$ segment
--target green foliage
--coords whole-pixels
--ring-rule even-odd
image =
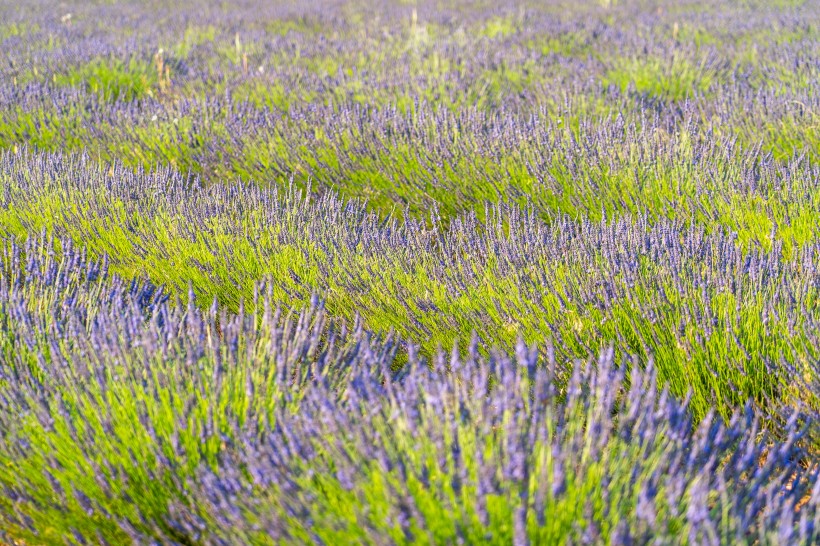
[[[0,119],[0,146],[13,151],[19,150],[25,146],[31,146],[43,150],[54,151],[63,150],[68,151],[82,149],[84,145],[88,143],[88,132],[80,114],[76,111],[66,112],[61,115],[42,110],[28,111],[17,109]]]
[[[105,101],[114,102],[121,99],[127,101],[134,100],[153,95],[158,92],[160,82],[164,74],[158,73],[157,67],[148,62],[132,58],[126,61],[114,58],[96,59],[64,73],[55,74],[54,81],[56,85],[63,86],[83,87],[90,93],[101,96]]]
[[[480,26],[476,31],[480,35],[492,39],[508,37],[516,33],[518,29],[518,24],[514,17],[496,17],[489,19]]]
[[[593,47],[592,38],[582,32],[567,32],[556,36],[544,35],[535,36],[527,43],[530,48],[544,56],[555,54],[571,57],[583,58],[589,55],[599,55],[600,53]]]
[[[200,27],[190,26],[185,29],[181,42],[174,45],[171,49],[178,56],[182,58],[187,58],[199,47],[206,44],[215,42],[219,31],[216,26],[210,25]]]
[[[36,23],[20,22],[7,22],[9,23],[0,24],[0,40],[15,37],[22,37],[39,32],[41,27]]]
[[[697,93],[708,93],[717,74],[702,63],[695,64],[682,57],[673,57],[669,59],[647,58],[620,59],[616,60],[604,79],[606,85],[614,85],[623,92],[633,88],[638,93],[669,101],[680,101]]]

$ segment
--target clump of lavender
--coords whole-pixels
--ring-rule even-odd
[[[751,406],[726,421],[711,415],[694,425],[685,403],[668,396],[653,367],[627,366],[609,349],[596,360],[576,362],[571,371],[554,359],[555,346],[541,352],[520,342],[512,355],[499,350],[482,357],[475,339],[466,353],[423,360],[411,346],[406,366],[394,372],[398,339],[374,337],[358,323],[351,328],[328,318],[317,298],[302,314],[274,311],[267,284],[257,285],[254,299],[236,313],[171,301],[159,289],[140,281],[123,281],[66,241],[35,239],[23,246],[6,244],[0,264],[0,322],[4,340],[0,362],[0,531],[30,544],[75,543],[261,544],[274,541],[337,543],[597,543],[670,542],[810,544],[818,539],[820,481],[814,460],[800,447],[805,430],[796,414],[784,427],[783,439],[766,436]]]
[[[20,239],[42,231],[71,240],[98,257],[109,254],[113,270],[126,279],[143,274],[173,295],[185,295],[190,285],[196,286],[196,305],[207,308],[215,297],[223,307],[237,313],[241,302],[253,300],[255,282],[268,277],[272,301],[290,309],[307,306],[314,292],[322,296],[331,315],[352,322],[358,314],[367,329],[384,336],[392,329],[404,339],[417,344],[426,358],[477,331],[482,352],[494,346],[510,352],[520,336],[529,344],[554,339],[559,360],[585,359],[612,345],[618,355],[638,355],[644,365],[651,357],[661,379],[679,399],[691,390],[690,409],[698,420],[713,409],[726,419],[749,398],[765,409],[782,401],[817,406],[816,377],[820,341],[813,333],[820,317],[817,305],[819,243],[813,242],[789,249],[777,239],[768,250],[759,245],[744,245],[734,233],[682,220],[660,220],[647,215],[621,215],[596,221],[559,216],[543,219],[531,208],[495,206],[485,208],[483,222],[475,212],[457,217],[447,225],[435,211],[429,219],[384,219],[357,201],[347,201],[330,192],[315,198],[294,188],[285,191],[242,183],[213,185],[203,188],[170,168],[138,173],[117,165],[100,169],[89,156],[19,153],[3,156],[0,178],[5,185],[0,201],[9,211],[0,218],[0,233]]]

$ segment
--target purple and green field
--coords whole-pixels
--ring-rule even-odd
[[[690,544],[811,545],[820,543],[820,1],[810,0],[302,0],[0,0],[0,545],[439,545]]]

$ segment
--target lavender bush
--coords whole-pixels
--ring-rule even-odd
[[[100,168],[87,158],[17,154],[4,157],[5,213],[0,229],[11,237],[44,231],[69,239],[99,256],[109,255],[113,269],[126,278],[138,271],[178,295],[186,294],[190,285],[197,287],[199,306],[208,307],[214,299],[234,312],[252,298],[256,280],[268,275],[274,301],[294,309],[306,305],[314,293],[322,294],[332,315],[353,321],[358,315],[369,330],[386,335],[391,330],[420,347],[426,357],[477,331],[482,351],[496,345],[512,351],[519,336],[531,344],[556,339],[561,359],[586,358],[611,345],[627,358],[637,354],[645,364],[651,356],[662,378],[679,398],[692,389],[692,408],[698,419],[714,408],[726,418],[750,397],[767,408],[773,399],[818,407],[816,383],[820,340],[817,336],[818,245],[806,244],[787,258],[780,242],[769,252],[758,249],[744,250],[733,233],[707,234],[703,228],[678,222],[651,223],[647,217],[620,217],[599,222],[575,221],[563,216],[544,223],[530,209],[488,208],[482,225],[474,214],[457,218],[446,228],[434,213],[430,229],[423,220],[383,220],[360,204],[341,200],[330,193],[316,201],[293,189],[283,192],[245,184],[192,187],[189,180],[167,170],[143,175],[116,166]]]
[[[5,342],[0,377],[2,444],[0,521],[5,532],[28,543],[123,543],[219,544],[284,542],[355,543],[475,542],[510,543],[625,543],[651,541],[808,543],[818,538],[820,479],[800,445],[805,430],[793,416],[781,441],[764,435],[750,406],[726,422],[711,414],[694,427],[686,405],[669,396],[652,368],[615,368],[611,349],[595,360],[576,362],[567,383],[553,347],[544,356],[521,341],[512,355],[496,351],[481,357],[474,342],[464,356],[439,354],[427,363],[413,351],[399,373],[393,369],[398,339],[373,337],[358,323],[349,327],[328,317],[317,298],[304,313],[285,315],[273,308],[268,285],[258,285],[254,302],[238,314],[170,302],[162,291],[142,282],[112,278],[106,262],[95,262],[65,242],[58,258],[48,240],[32,240],[25,246],[5,245],[0,307]]]

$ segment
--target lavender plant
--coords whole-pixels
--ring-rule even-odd
[[[646,369],[617,367],[611,349],[566,371],[550,347],[544,356],[521,341],[512,354],[495,351],[482,357],[474,340],[465,355],[439,353],[427,363],[414,350],[400,372],[392,371],[398,339],[373,337],[359,323],[350,328],[328,317],[317,298],[305,312],[286,315],[274,310],[268,285],[257,285],[257,298],[238,314],[171,302],[157,287],[112,276],[107,265],[64,242],[58,256],[49,240],[4,245],[0,302],[4,346],[1,366],[0,527],[8,537],[31,543],[152,543],[189,544],[490,542],[499,543],[609,542],[810,543],[817,538],[820,491],[817,470],[800,446],[804,430],[793,417],[782,441],[765,435],[750,405],[726,422],[712,414],[694,427],[686,404],[668,395],[651,364]]]
[[[0,542],[33,544],[434,543],[816,543],[817,535],[820,357],[818,178],[818,3],[800,0],[548,1],[217,2],[0,0],[0,514]]]
[[[384,220],[358,203],[341,201],[330,193],[315,201],[296,191],[281,192],[244,184],[191,188],[191,181],[167,170],[143,175],[119,167],[99,168],[86,157],[7,155],[4,160],[5,214],[0,220],[1,232],[16,237],[44,231],[87,248],[97,256],[108,255],[114,270],[126,278],[142,275],[180,295],[191,285],[197,287],[199,306],[207,307],[215,299],[236,313],[242,301],[251,301],[256,280],[268,275],[275,303],[291,308],[305,306],[315,292],[323,295],[331,315],[352,321],[359,314],[367,328],[384,335],[391,330],[417,344],[428,357],[477,331],[483,349],[498,345],[511,351],[520,336],[530,343],[556,338],[563,359],[585,358],[612,344],[621,353],[653,358],[663,381],[680,397],[693,390],[691,408],[699,418],[713,408],[726,418],[749,397],[764,405],[772,398],[817,406],[816,390],[804,386],[816,379],[818,347],[813,333],[817,320],[817,245],[807,244],[788,260],[777,241],[772,251],[744,250],[732,233],[707,234],[698,226],[669,222],[651,224],[645,216],[616,218],[596,223],[560,217],[545,223],[530,211],[513,208],[488,209],[486,225],[478,222],[475,214],[456,219],[446,228],[434,214],[432,230],[422,220]]]

